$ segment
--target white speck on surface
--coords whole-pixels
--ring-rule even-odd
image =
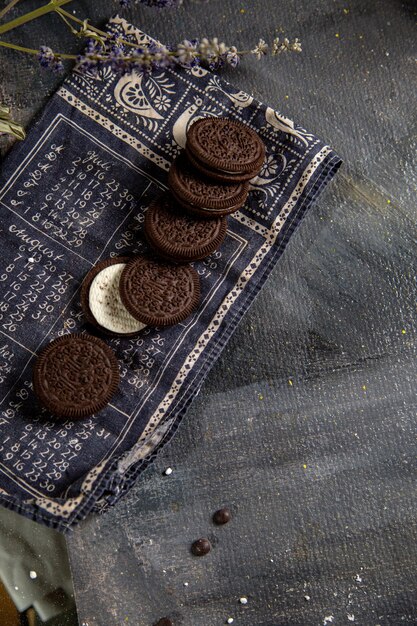
[[[324,626],[329,623],[333,623],[334,615],[330,615],[325,617],[324,618],[323,624]]]
[[[166,570],[165,569],[161,570],[164,572],[162,573],[166,573]]]
[[[228,624],[232,624],[234,621],[235,620],[231,617],[228,618],[226,623]]]
[[[246,597],[240,597],[239,600],[240,604],[245,605],[248,603],[248,598]]]
[[[37,573],[35,571],[31,570],[29,573],[30,578],[32,579],[36,579],[37,577]]]
[[[31,263],[35,263],[35,258],[31,257],[27,260]]]
[[[15,586],[14,588],[17,592],[19,589],[19,587]]]
[[[306,601],[308,601],[312,598],[308,595],[305,595],[304,597]]]
[[[354,614],[347,614],[347,617],[349,621],[354,621],[355,619]]]
[[[355,577],[355,581],[358,582],[362,582],[363,580],[362,578],[358,573]]]
[[[173,473],[173,469],[170,467],[168,467],[164,472],[164,474],[168,476],[172,474]]]
[[[275,561],[272,559],[270,559],[270,562],[272,563]]]
[[[187,587],[188,587],[189,583],[188,582],[184,582],[184,586]]]

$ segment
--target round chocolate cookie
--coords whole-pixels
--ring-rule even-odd
[[[199,174],[201,176],[224,184],[229,183],[249,183],[250,180],[254,178],[259,174],[260,168],[258,168],[248,173],[234,174],[209,169],[201,163],[187,150],[186,152],[188,160],[193,167]]]
[[[89,323],[93,325],[106,335],[115,336],[131,337],[135,336],[146,326],[131,316],[121,301],[119,288],[120,278],[123,270],[132,257],[116,257],[101,261],[88,272],[82,284],[80,298],[84,315]]]
[[[105,407],[117,390],[119,382],[119,372],[117,358],[111,349],[101,340],[93,336],[78,334],[68,334],[54,340],[44,348],[35,363],[33,373],[33,381],[34,391],[41,403],[56,416],[64,418],[79,419],[95,414]]]
[[[136,257],[128,263],[122,274],[120,282],[120,294],[123,303],[134,318],[143,323],[152,326],[168,326],[176,324],[187,318],[198,305],[200,296],[200,285],[198,273],[190,265],[174,265],[143,257]]]
[[[256,133],[245,124],[226,118],[208,117],[197,121],[191,126],[187,134],[187,140],[186,147],[187,151],[200,166],[219,175],[232,175],[236,176],[249,175],[254,176],[262,166],[265,156],[265,146]]]
[[[237,210],[243,205],[247,198],[249,187],[248,183],[235,182],[228,184],[220,184],[202,175],[191,166],[184,153],[173,162],[169,171],[168,182],[171,192],[179,203],[186,209],[207,217],[222,216]]]
[[[229,215],[241,209],[243,205],[239,204],[233,207],[231,207],[225,212],[216,211],[202,207],[202,208],[197,207],[194,205],[188,204],[184,202],[180,202],[183,209],[192,214],[199,217],[204,217],[202,218],[207,219],[210,214],[212,220],[215,215],[222,217]]]
[[[166,194],[152,203],[146,213],[144,231],[148,241],[152,247],[160,256],[169,261],[176,262],[189,262],[205,258],[217,249],[223,241],[227,230],[227,221],[225,217],[216,217],[208,219],[190,215],[181,208],[170,195]]]

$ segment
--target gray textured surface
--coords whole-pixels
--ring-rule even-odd
[[[296,233],[283,258],[218,361],[175,439],[122,502],[104,516],[86,521],[68,539],[80,619],[90,626],[150,625],[166,614],[183,626],[218,626],[231,615],[239,626],[318,626],[324,624],[375,626],[417,624],[416,565],[415,417],[416,185],[416,110],[415,3],[388,0],[322,1],[230,0],[186,1],[178,13],[159,13],[137,6],[126,15],[139,26],[166,41],[202,34],[217,35],[247,48],[260,36],[271,39],[277,29],[302,39],[304,52],[301,56],[245,62],[231,80],[328,141],[345,158],[344,168]],[[0,97],[6,91],[23,121],[29,120],[51,93],[57,81],[35,71],[33,62],[0,51],[1,72]],[[53,17],[13,35],[15,42],[31,37],[41,44],[48,34],[63,47],[74,45]],[[114,2],[88,0],[71,4],[77,12],[98,19],[111,14]],[[215,547],[209,556],[198,560],[189,554],[190,543],[201,535],[211,538]],[[209,522],[212,511],[226,503],[234,510],[233,522],[217,529]],[[175,468],[171,477],[161,475],[167,465]],[[244,607],[237,600],[242,594],[250,600]]]

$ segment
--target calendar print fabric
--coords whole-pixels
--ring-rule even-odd
[[[284,249],[296,226],[340,165],[340,158],[317,138],[274,110],[202,68],[176,68],[145,75],[136,72],[121,78],[104,69],[98,77],[73,73],[50,101],[23,143],[16,146],[0,169],[1,252],[0,301],[0,503],[32,519],[64,532],[92,512],[100,512],[117,502],[173,435],[203,380]],[[147,206],[166,185],[169,165],[185,144],[187,127],[204,116],[225,116],[242,121],[257,131],[266,146],[266,159],[260,175],[252,182],[248,201],[242,209],[230,217],[226,240],[217,252],[194,265],[201,279],[202,293],[200,308],[183,323],[170,328],[147,328],[135,339],[105,339],[118,356],[121,380],[119,391],[106,408],[95,416],[77,422],[56,420],[36,403],[31,382],[33,364],[41,348],[58,336],[74,332],[94,332],[84,321],[79,302],[80,282],[93,265],[107,257],[148,251],[141,231]],[[141,44],[149,37],[117,16],[108,27]]]

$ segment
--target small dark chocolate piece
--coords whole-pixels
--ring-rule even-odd
[[[193,543],[191,547],[191,551],[194,556],[203,556],[207,555],[210,551],[211,549],[211,545],[209,540],[205,538],[200,538]]]
[[[227,523],[231,520],[231,511],[227,508],[223,508],[218,510],[213,514],[213,522],[217,525],[223,525]]]

